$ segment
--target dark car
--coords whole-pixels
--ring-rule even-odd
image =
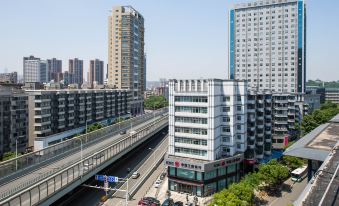
[[[173,206],[174,203],[172,199],[166,199],[162,204],[162,206]]]
[[[166,174],[165,172],[161,174],[160,179],[161,180],[163,180],[165,178]]]
[[[138,206],[160,206],[160,201],[152,197],[146,197],[142,198],[138,203]]]
[[[179,201],[175,202],[173,206],[183,206],[183,202]]]

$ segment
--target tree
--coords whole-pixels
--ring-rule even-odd
[[[161,108],[166,107],[168,106],[168,102],[164,96],[150,96],[149,98],[144,101],[144,106],[147,110],[148,109],[152,110]]]
[[[91,132],[102,128],[103,126],[101,124],[95,123],[95,124],[88,126],[87,131],[87,132]]]
[[[278,185],[280,185],[284,180],[288,178],[289,174],[289,171],[287,167],[282,165],[277,162],[277,160],[272,160],[268,163],[260,166],[259,170],[260,176],[267,187],[272,187]]]
[[[283,156],[283,162],[286,166],[292,170],[296,169],[304,165],[305,162],[300,158],[289,156]]]
[[[11,159],[16,157],[16,153],[14,152],[7,152],[5,153],[4,153],[2,157],[2,161],[10,160]],[[19,156],[22,154],[18,153],[18,157]]]

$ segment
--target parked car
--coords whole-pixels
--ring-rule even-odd
[[[122,130],[124,131],[120,131],[120,135],[122,135],[126,134],[126,130]]]
[[[164,171],[160,176],[160,180],[162,180],[166,177],[166,173]]]
[[[133,172],[132,176],[130,176],[134,179],[137,179],[140,175],[141,174],[137,172]]]
[[[183,202],[179,201],[178,201],[174,203],[173,206],[183,206]]]
[[[154,188],[159,188],[160,187],[161,181],[159,180],[157,180],[154,185],[156,187]]]
[[[138,203],[138,206],[160,206],[160,201],[152,197],[146,197],[142,198]]]
[[[162,204],[162,206],[173,206],[174,204],[173,199],[166,199]]]

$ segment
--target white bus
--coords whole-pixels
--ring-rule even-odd
[[[291,176],[292,176],[291,180],[292,178],[292,181],[296,182],[300,182],[301,181],[306,177],[307,171],[307,166],[303,166],[303,167],[298,168],[292,171]]]

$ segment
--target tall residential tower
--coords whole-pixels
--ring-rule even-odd
[[[305,3],[301,0],[266,0],[247,3],[237,4],[229,12],[229,79],[235,79],[248,80],[249,87],[259,90],[269,90],[275,92],[283,92],[300,93],[305,92],[306,68],[306,14]]]
[[[69,73],[72,73],[73,75],[73,83],[79,85],[80,88],[83,83],[83,60],[80,60],[76,58],[69,60]]]
[[[115,88],[122,89],[129,89],[132,91],[133,101],[131,108],[132,114],[142,113],[143,109],[143,94],[146,82],[145,81],[145,63],[144,44],[144,19],[142,15],[130,6],[118,6],[113,8],[111,17],[109,15],[108,48],[108,85]]]
[[[89,78],[89,82],[92,89],[94,86],[94,82],[96,82],[96,84],[103,85],[104,83],[104,62],[99,60],[100,59],[94,59],[96,60],[91,60],[90,63]]]

